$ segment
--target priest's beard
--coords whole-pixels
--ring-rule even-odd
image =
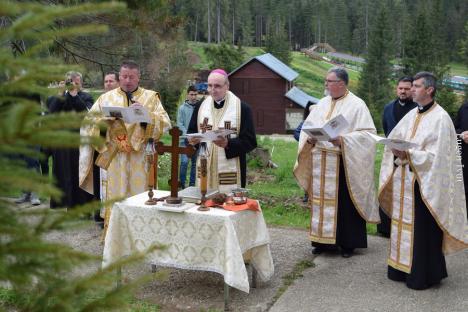
[[[325,88],[323,93],[325,97],[330,95],[329,91],[326,89]]]

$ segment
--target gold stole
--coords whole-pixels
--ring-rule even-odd
[[[336,234],[338,194],[340,159],[340,151],[333,150],[322,148],[315,148],[312,153],[312,171],[310,187],[308,191],[310,195],[309,201],[311,205],[310,239],[315,242],[327,244],[336,244]]]
[[[416,180],[416,176],[411,172],[408,162],[400,164],[394,171],[393,176],[392,211],[391,222],[391,240],[388,261],[389,266],[406,273],[410,273],[412,264],[414,236],[414,188]],[[421,119],[424,114],[417,113],[410,136],[410,140],[414,138]]]
[[[338,205],[339,178],[340,160],[341,150],[329,149],[321,147],[317,147],[312,150],[311,164],[312,170],[310,188],[307,192],[312,196],[309,200],[311,207],[310,239],[315,242],[327,244],[336,244],[336,230]],[[348,90],[343,96],[338,99],[332,99],[330,110],[326,113],[325,121],[331,119],[336,106],[336,102],[343,99],[348,95]]]
[[[208,189],[214,188],[218,189],[222,192],[228,193],[234,188],[240,186],[240,166],[239,157],[232,159],[226,159],[224,149],[218,147],[212,143],[208,141],[207,146],[209,153],[208,180]],[[213,130],[223,128],[225,121],[230,121],[232,128],[236,130],[237,136],[240,130],[240,100],[232,93],[228,91],[225,98],[225,103],[222,109],[214,109],[214,100],[209,96],[201,105],[198,116],[198,130],[200,131],[203,126]],[[200,171],[200,157],[197,161],[197,170]],[[236,134],[231,135],[235,136]]]

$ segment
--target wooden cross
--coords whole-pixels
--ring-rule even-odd
[[[208,130],[212,130],[212,125],[208,125],[208,119],[209,118],[205,117],[202,124],[200,124],[200,128],[202,132],[203,133],[204,133]]]
[[[178,178],[179,158],[179,154],[185,154],[188,156],[192,156],[195,151],[194,147],[190,146],[183,147],[179,147],[179,138],[182,133],[176,125],[169,132],[172,138],[172,142],[171,146],[166,146],[162,144],[158,144],[156,147],[158,154],[161,155],[167,152],[171,154],[171,177],[169,181],[171,192],[170,197],[166,199],[166,202],[170,204],[180,204],[182,201],[182,199],[178,197]]]

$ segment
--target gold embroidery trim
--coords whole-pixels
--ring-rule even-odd
[[[337,102],[344,99],[349,93],[349,90],[346,90],[345,94],[341,97],[336,99],[332,99],[332,104],[331,108],[327,114],[326,119],[327,120],[329,120],[330,119],[335,108]]]
[[[401,237],[402,233],[403,213],[404,207],[404,201],[405,181],[405,174],[406,176],[405,166],[401,166],[402,172],[401,178],[400,193],[400,205],[398,222],[397,247],[397,251],[396,260],[399,264],[400,260]]]
[[[323,235],[323,225],[324,205],[324,194],[325,182],[326,162],[326,152],[322,150],[321,155],[321,169],[320,174],[321,172],[320,183],[320,205],[319,207],[320,211],[319,224],[318,235],[321,236]]]

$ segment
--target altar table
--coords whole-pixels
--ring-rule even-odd
[[[233,212],[218,208],[212,208],[208,211],[198,211],[196,206],[180,213],[161,211],[143,203],[147,200],[147,193],[143,193],[114,204],[105,241],[103,256],[103,267],[135,252],[142,252],[155,244],[167,246],[164,250],[157,250],[148,254],[146,259],[153,265],[216,272],[223,275],[225,284],[245,292],[249,292],[248,274],[246,269],[244,255],[249,255],[248,261],[257,272],[259,278],[264,281],[269,280],[275,271],[269,245],[270,241],[269,234],[261,211],[246,210],[237,212]],[[155,191],[155,197],[161,197],[169,195],[167,191]]]

